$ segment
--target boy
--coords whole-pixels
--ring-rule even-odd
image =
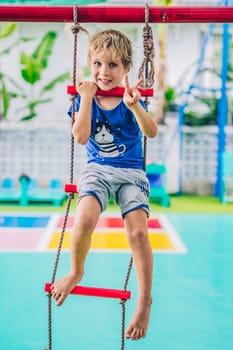
[[[57,305],[61,305],[74,286],[81,281],[84,271],[85,260],[91,244],[91,237],[100,215],[107,207],[110,197],[113,196],[116,202],[120,207],[126,230],[128,240],[131,248],[138,281],[138,301],[134,315],[126,331],[126,338],[137,340],[145,337],[148,326],[152,299],[151,292],[152,286],[153,256],[148,237],[147,220],[149,213],[149,184],[143,169],[143,156],[142,133],[147,137],[155,137],[157,133],[157,124],[150,116],[140,98],[140,94],[137,89],[141,83],[141,78],[132,88],[129,84],[128,74],[132,64],[132,46],[128,38],[120,32],[115,30],[105,30],[91,37],[88,52],[88,60],[91,70],[92,80],[78,83],[76,88],[79,94],[75,102],[75,119],[72,130],[74,138],[78,144],[86,145],[87,157],[87,164],[82,172],[79,183],[79,196],[73,231],[71,238],[71,269],[69,274],[53,284],[51,290]],[[110,90],[121,85],[124,78],[125,90],[123,98],[115,97],[96,96],[97,87],[106,91]]]

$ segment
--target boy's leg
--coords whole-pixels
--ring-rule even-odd
[[[131,338],[133,341],[145,337],[149,322],[150,312],[152,300],[152,286],[153,264],[153,255],[148,236],[147,221],[147,213],[141,209],[136,210],[128,213],[124,218],[127,235],[132,251],[134,264],[135,266],[138,283],[138,300],[136,309],[133,317],[126,331],[126,338]]]
[[[94,196],[84,196],[79,202],[76,212],[74,224],[73,231],[71,235],[71,269],[69,274],[54,283],[51,288],[51,292],[58,306],[62,304],[69,293],[82,278],[84,273],[84,266],[86,257],[91,244],[91,237],[96,225],[100,215],[101,211],[99,203]]]

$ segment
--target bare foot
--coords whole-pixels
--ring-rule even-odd
[[[51,293],[52,295],[55,300],[57,306],[63,305],[62,304],[70,292],[76,285],[77,283],[81,281],[81,278],[79,278],[75,275],[72,275],[70,274],[66,276],[53,283],[51,287]]]
[[[146,335],[147,330],[149,322],[150,314],[151,307],[152,301],[150,301],[138,306],[133,317],[133,318],[128,326],[126,333],[126,337],[127,339],[138,340],[145,337]]]

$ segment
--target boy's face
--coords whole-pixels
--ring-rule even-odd
[[[121,57],[115,55],[111,49],[105,49],[94,53],[90,63],[92,79],[96,82],[99,88],[106,91],[114,88],[120,86],[123,78],[126,73],[128,73],[129,69],[125,67],[122,63]]]

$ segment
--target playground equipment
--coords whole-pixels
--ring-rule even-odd
[[[16,187],[15,181],[11,178],[4,178],[2,181],[2,183],[0,189],[0,202],[18,203],[18,201],[21,205],[21,198],[22,198],[21,194],[21,189]]]
[[[233,202],[233,152],[229,151],[227,151],[222,154],[222,182],[221,195],[221,199],[222,203]]]
[[[57,206],[62,205],[63,201],[67,198],[67,196],[64,192],[64,190],[62,184],[59,180],[55,179],[51,180],[48,187],[47,188],[43,188],[39,187],[38,183],[35,179],[31,179],[26,176],[22,175],[20,178],[20,181],[22,189],[22,199],[23,205],[27,205],[31,203],[50,203],[55,206]]]
[[[178,7],[169,8],[153,7],[148,15],[147,20],[151,22],[173,23],[178,22],[182,23],[197,22],[233,22],[233,8],[219,7],[200,8],[190,7],[186,8]],[[73,22],[73,7],[25,7],[20,7],[0,6],[0,17],[2,21],[11,21],[54,22],[58,21],[63,22]],[[108,6],[104,8],[97,5],[97,7],[78,7],[78,21],[76,15],[75,25],[77,22],[93,22],[102,23],[107,21],[108,23],[117,22],[129,23],[129,9],[130,11],[130,21],[136,23],[145,22],[145,7],[116,7]],[[49,350],[52,350],[51,323],[51,296],[49,293],[48,304],[49,315],[48,320]],[[52,278],[52,283],[54,282],[60,253],[65,226],[64,224],[59,245]],[[121,300],[123,310],[122,315],[122,340],[121,349],[124,350],[124,322],[125,318],[124,307],[125,300]],[[66,215],[64,222],[66,222],[68,215],[70,203],[74,195],[70,192]],[[131,258],[125,283],[124,290],[128,282],[129,273],[131,269],[132,260]],[[73,174],[71,170],[71,178],[73,178]],[[73,85],[75,85],[75,80]]]
[[[166,177],[166,166],[163,164],[149,163],[151,164],[147,164],[146,169],[147,178],[148,178],[150,185],[150,199],[152,202],[155,201],[159,201],[163,207],[169,207],[170,205],[170,198],[167,190]]]
[[[217,151],[217,157],[216,162],[217,164],[215,186],[214,192],[216,197],[221,198],[222,176],[223,178],[222,154],[226,148],[226,132],[225,127],[227,122],[228,96],[227,76],[229,61],[230,24],[230,22],[224,23],[223,20],[222,31],[222,43],[221,70],[220,74],[221,78],[221,85],[218,89],[204,88],[198,83],[198,79],[202,70],[208,43],[214,32],[214,28],[216,27],[216,23],[221,23],[215,20],[209,25],[209,28],[204,38],[201,48],[199,57],[197,61],[193,75],[187,88],[182,93],[182,100],[179,106],[178,116],[179,116],[178,122],[170,141],[166,148],[162,160],[166,163],[166,159],[172,147],[172,144],[178,134],[179,140],[179,160],[181,164],[179,172],[179,193],[182,194],[182,180],[183,176],[182,171],[182,165],[184,161],[184,132],[183,128],[184,124],[184,112],[191,94],[195,91],[199,91],[203,93],[204,91],[215,92],[219,92],[218,113],[217,120],[218,128]],[[226,6],[226,8],[232,8],[229,4],[233,4],[233,0],[221,0],[215,9],[221,8],[222,4]]]
[[[194,6],[174,6],[170,7],[150,6],[150,16],[149,21],[152,23],[216,23],[233,22],[233,7],[220,6],[216,7],[212,6],[204,6],[200,7]],[[72,6],[12,6],[0,6],[0,15],[1,21],[34,22],[73,22],[73,10]],[[79,23],[129,23],[129,18],[131,23],[143,23],[145,18],[144,7],[142,6],[134,6],[130,7],[124,6],[79,6],[78,11]]]
[[[51,179],[48,187],[39,187],[38,183],[35,179],[31,179],[26,175],[20,175],[19,183],[19,187],[16,186],[15,181],[11,178],[6,178],[2,180],[2,185],[0,191],[0,202],[9,203],[15,203],[24,206],[28,205],[32,203],[48,203],[57,206],[62,205],[63,201],[68,197],[64,191],[61,181],[56,179]]]
[[[48,293],[48,349],[52,350],[52,306],[51,308],[52,287],[55,280],[59,260],[64,236],[66,228],[66,224],[68,219],[71,203],[74,198],[74,193],[78,192],[77,186],[73,184],[74,170],[74,138],[71,131],[72,137],[71,136],[70,167],[70,184],[66,184],[65,189],[70,191],[69,192],[64,222],[60,235],[54,267],[50,284],[46,284],[45,289]],[[144,90],[140,89],[143,96],[145,96],[145,105],[148,105],[148,101],[147,97],[153,95],[153,91],[152,87],[154,83],[154,67],[153,60],[154,56],[153,35],[152,30],[149,24],[149,8],[147,4],[144,9],[145,19],[145,23],[143,30],[144,59],[142,64],[140,67],[138,77],[141,78],[144,83]],[[125,338],[125,315],[126,311],[125,306],[126,301],[130,298],[130,292],[126,290],[133,264],[133,257],[131,254],[125,279],[123,290],[118,290],[106,288],[94,288],[77,286],[70,292],[76,294],[80,294],[92,296],[109,297],[120,298],[120,303],[122,312],[121,327],[121,350],[124,350]],[[71,115],[72,119],[71,128],[75,120],[75,98],[77,94],[75,87],[77,79],[76,62],[78,47],[78,34],[80,30],[80,25],[78,22],[78,9],[76,4],[73,9],[73,17],[74,24],[72,28],[72,32],[74,36],[73,47],[73,86],[69,88],[73,89],[73,94]],[[104,91],[98,90],[98,94],[105,96],[123,96],[124,92],[124,89],[118,87],[109,91]],[[146,157],[146,148],[147,140],[144,135],[144,158],[143,167],[145,171]],[[68,88],[68,93],[72,92]]]

